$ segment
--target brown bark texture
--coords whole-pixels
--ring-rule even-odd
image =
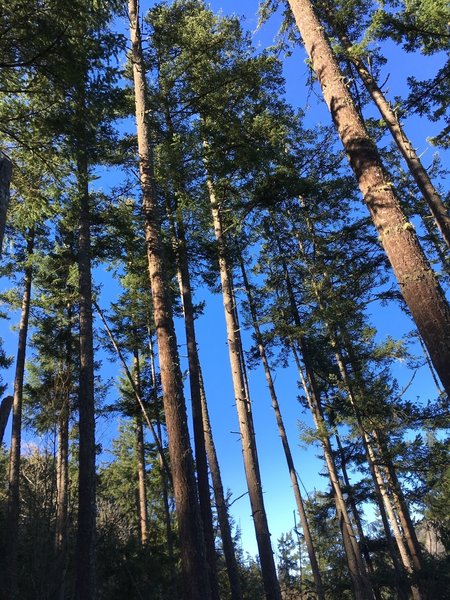
[[[162,253],[159,212],[154,191],[153,162],[150,132],[147,121],[146,82],[139,21],[138,4],[136,0],[129,0],[128,4],[132,50],[131,55],[134,82],[140,177],[143,199],[143,210],[150,279],[159,356],[161,380],[166,421],[179,533],[184,596],[186,600],[206,600],[211,597],[208,573],[205,556],[200,514],[197,495],[192,454],[190,444],[178,351],[166,276],[167,270]]]
[[[419,244],[412,225],[406,220],[392,186],[384,170],[376,148],[369,136],[358,113],[323,28],[309,0],[288,0],[307,52],[319,81],[325,99],[379,236],[391,264],[406,303],[427,347],[434,365],[446,391],[450,394],[450,309],[444,294]]]
[[[405,133],[397,115],[392,108],[372,75],[362,60],[350,54],[349,59],[356,69],[366,89],[377,107],[408,167],[423,197],[448,248],[450,248],[450,216],[441,198],[433,184],[416,151],[411,142]],[[344,33],[337,31],[338,38],[346,51],[351,50],[352,43]],[[333,25],[332,18],[329,22]]]
[[[185,329],[187,348],[193,424],[195,454],[197,473],[197,481],[207,560],[209,571],[212,600],[219,600],[219,589],[217,569],[217,556],[215,548],[215,541],[211,503],[205,436],[203,424],[202,404],[200,380],[200,366],[196,339],[194,313],[189,268],[187,254],[185,230],[182,214],[176,206],[175,211],[174,238],[176,253],[181,297],[184,315]],[[206,404],[206,396],[204,400]]]

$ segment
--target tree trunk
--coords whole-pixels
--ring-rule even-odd
[[[242,600],[242,594],[239,570],[231,530],[227,503],[225,497],[217,454],[214,443],[204,388],[202,374],[200,369],[200,384],[202,407],[203,429],[204,429],[206,449],[211,476],[218,519],[221,533],[222,544],[229,581],[232,600]]]
[[[178,589],[177,572],[175,567],[174,548],[174,538],[169,498],[170,490],[170,485],[172,481],[171,475],[167,468],[167,462],[163,451],[159,453],[159,464],[161,487],[165,521],[167,550],[171,575],[171,594],[174,598],[179,596]],[[154,352],[153,343],[153,334],[150,324],[148,322],[148,342],[149,348],[152,396],[156,417],[156,428],[157,438],[162,441],[162,429],[158,405],[158,394]]]
[[[291,343],[291,347],[305,394],[312,414],[316,429],[320,434],[320,439],[324,453],[325,460],[336,505],[336,511],[340,526],[348,568],[352,581],[355,600],[373,600],[373,594],[365,569],[356,537],[348,513],[337,472],[330,441],[326,429],[326,425],[322,415],[321,407],[318,403],[314,388],[310,388],[303,373],[299,357],[295,346]],[[302,351],[302,358],[305,358]]]
[[[18,345],[14,383],[12,426],[9,469],[8,506],[7,543],[5,550],[6,556],[6,567],[7,593],[9,600],[15,600],[19,598],[18,579],[18,557],[19,535],[20,503],[21,442],[23,389],[28,328],[31,300],[32,270],[31,266],[26,266],[24,273],[24,289],[22,299],[21,315],[19,327]],[[27,258],[33,253],[34,239],[34,232],[30,231],[27,246]]]
[[[68,508],[69,462],[69,431],[70,397],[68,388],[64,394],[59,412],[58,427],[58,441],[56,467],[56,518],[55,541],[55,550],[56,560],[58,567],[57,578],[57,599],[64,600],[65,596],[65,580],[67,568],[68,536]]]
[[[246,387],[242,369],[243,357],[237,334],[238,328],[235,317],[235,310],[231,284],[226,256],[220,213],[212,181],[208,175],[207,180],[208,191],[210,196],[212,216],[216,239],[227,333],[229,354],[236,405],[239,421],[245,471],[257,542],[265,593],[267,600],[281,600],[281,596],[270,539],[270,534],[263,500],[261,480],[258,465],[257,455],[251,411],[250,399],[245,391]]]
[[[425,343],[437,372],[446,390],[450,395],[450,309],[443,292],[420,247],[412,225],[406,220],[381,163],[378,153],[359,116],[326,36],[309,0],[288,0],[318,79],[325,99],[370,213],[400,286],[402,293]]]
[[[10,197],[10,185],[12,173],[12,162],[5,156],[0,156],[0,258],[2,254],[3,241],[6,222],[6,218]]]
[[[160,222],[154,189],[153,163],[150,132],[147,121],[147,105],[145,72],[138,15],[137,0],[129,0],[128,4],[132,50],[131,56],[134,79],[140,179],[143,196],[143,208],[151,287],[160,363],[162,386],[177,515],[179,530],[184,597],[188,600],[205,600],[210,598],[210,588],[203,541],[203,535],[194,474],[194,468],[190,443],[179,358],[167,281],[165,275],[168,270],[163,259],[160,235]]]
[[[361,518],[357,506],[353,493],[353,489],[348,475],[347,466],[347,462],[342,444],[338,433],[335,429],[335,437],[338,449],[342,474],[348,497],[347,501],[350,507],[353,518],[358,534],[360,547],[369,573],[372,577],[375,572],[372,559],[368,549],[366,537],[363,530]],[[374,595],[377,600],[381,600],[380,591],[378,587],[374,588]]]
[[[344,548],[351,547],[352,552],[346,552],[347,563],[354,587],[355,598],[373,600],[373,593],[360,550],[348,513],[339,480],[325,421],[323,417],[318,387],[310,359],[306,340],[301,333],[302,327],[288,270],[285,261],[281,261],[292,318],[298,330],[296,338],[305,367],[306,379],[304,377],[297,351],[294,344],[291,345],[301,380],[317,431],[319,432],[328,471],[336,502],[337,513],[340,517],[340,522],[346,529],[346,533],[351,543]],[[282,249],[277,238],[275,240],[278,246],[280,258],[282,255]]]
[[[260,357],[263,364],[266,379],[269,390],[278,428],[279,434],[282,444],[289,472],[299,514],[314,580],[318,600],[325,600],[325,595],[322,580],[306,513],[290,448],[271,372],[258,322],[256,311],[251,290],[246,273],[244,264],[241,258],[241,269],[244,287],[246,292],[256,340]]]
[[[140,537],[141,546],[145,546],[148,540],[148,515],[147,502],[146,479],[146,467],[145,454],[144,435],[142,417],[142,413],[140,404],[136,399],[135,434],[135,448],[137,468],[138,490],[138,514]],[[137,391],[140,397],[142,397],[139,357],[139,353],[136,348],[134,351],[134,379]]]
[[[352,44],[348,37],[335,24],[331,11],[327,10],[327,19],[335,31],[343,47],[348,52],[347,57],[356,69],[365,87],[384,120],[414,179],[427,205],[446,244],[450,249],[450,216],[440,196],[436,190],[420,160],[411,142],[405,134],[397,116],[369,71],[362,60],[351,53]]]
[[[194,309],[193,304],[184,224],[181,209],[176,205],[172,211],[168,206],[168,215],[172,230],[173,243],[177,262],[177,271],[184,317],[188,362],[194,436],[195,458],[200,505],[207,561],[209,571],[212,600],[219,600],[219,589],[217,569],[217,560],[211,503],[208,469],[202,413],[202,404],[200,382],[200,367],[195,330]],[[173,133],[169,115],[167,115],[167,124],[171,137]]]
[[[79,405],[79,461],[78,516],[75,596],[76,600],[94,600],[96,594],[95,573],[96,502],[95,402],[94,395],[94,364],[93,331],[90,226],[90,202],[88,184],[88,166],[85,148],[81,148],[78,161],[79,219],[78,252],[79,286],[79,338],[80,342]]]
[[[2,444],[5,431],[9,418],[10,413],[13,405],[13,396],[6,396],[2,401],[0,407],[0,445]]]
[[[424,569],[422,552],[409,511],[408,507],[401,488],[394,465],[390,456],[384,436],[382,432],[376,430],[373,435],[380,451],[381,461],[385,468],[386,475],[392,494],[399,519],[412,561],[415,572],[419,575]]]

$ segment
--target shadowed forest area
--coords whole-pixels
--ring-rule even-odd
[[[264,49],[225,1],[220,12],[201,0],[149,2],[110,0],[0,0],[0,557],[0,600],[445,600],[449,598],[450,484],[448,441],[450,374],[450,221],[447,177],[450,142],[450,8],[446,0],[268,0],[251,2],[260,30],[275,26],[279,35]],[[266,509],[273,490],[269,480],[283,469],[294,511],[291,527],[280,536],[271,534],[278,515]],[[246,549],[232,506],[245,495],[257,548],[256,555]],[[401,53],[407,86],[402,97],[390,94],[386,74],[395,52]],[[220,467],[233,456],[230,434],[247,489],[229,489]],[[304,75],[296,100],[285,92],[285,61],[298,58],[297,79]],[[266,451],[276,444],[282,460],[267,478]],[[327,120],[316,118],[308,98],[315,96]],[[212,347],[217,339],[227,351],[218,365]],[[263,423],[258,411],[267,398],[271,417]],[[224,412],[231,406],[235,423],[231,435]],[[313,486],[306,488],[302,477],[315,468]],[[293,395],[281,384],[291,377]],[[224,300],[219,315],[213,296]]]

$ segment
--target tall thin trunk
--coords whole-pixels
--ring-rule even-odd
[[[9,418],[13,404],[13,400],[14,400],[13,396],[6,396],[2,401],[0,405],[0,445],[2,444],[5,431]]]
[[[144,437],[142,415],[140,403],[136,399],[135,434],[135,448],[137,467],[138,491],[138,513],[140,536],[141,545],[145,546],[148,540],[148,512],[147,501],[146,478],[146,467]],[[134,379],[137,391],[140,397],[142,397],[141,386],[141,380],[139,358],[139,350],[134,349],[133,363]]]
[[[404,132],[397,115],[390,105],[376,81],[362,60],[350,52],[353,44],[341,28],[336,24],[331,10],[327,9],[327,19],[338,37],[344,49],[348,52],[347,57],[355,67],[365,87],[384,120],[414,179],[427,205],[446,244],[450,249],[450,216],[441,198],[430,179],[428,174],[411,142]]]
[[[269,390],[278,428],[279,434],[282,444],[289,472],[299,514],[314,580],[318,599],[325,600],[325,595],[322,580],[313,542],[296,472],[276,392],[259,325],[252,293],[243,262],[241,258],[241,270],[244,287],[246,292],[256,340],[260,357],[263,364],[266,379]]]
[[[288,0],[324,96],[367,205],[406,302],[427,347],[434,365],[446,391],[450,394],[450,309],[444,294],[419,245],[413,227],[406,219],[384,170],[376,148],[369,136],[356,109],[328,40],[309,0]]]
[[[65,596],[65,582],[67,567],[68,535],[68,496],[69,474],[69,431],[70,399],[69,390],[66,385],[64,392],[58,417],[58,440],[56,466],[56,517],[55,540],[55,549],[56,561],[58,565],[57,582],[58,591],[57,599],[63,600]]]
[[[79,203],[78,265],[79,275],[79,338],[80,342],[79,405],[79,473],[78,496],[78,514],[75,597],[78,600],[94,600],[96,594],[95,573],[96,502],[95,404],[94,393],[94,362],[91,264],[90,203],[88,184],[88,166],[86,150],[83,146],[79,151],[77,168]]]
[[[19,534],[20,500],[21,445],[23,391],[26,351],[31,299],[32,273],[32,267],[27,265],[24,272],[24,289],[22,299],[21,315],[19,327],[18,344],[14,383],[12,427],[9,468],[8,509],[7,542],[6,549],[6,576],[7,584],[6,588],[9,600],[15,600],[19,598],[18,579],[18,556]],[[30,257],[33,252],[34,242],[34,232],[30,231],[27,246],[27,256]]]
[[[358,534],[360,547],[369,573],[373,576],[375,571],[372,559],[369,551],[365,534],[363,528],[361,519],[354,496],[352,486],[348,474],[347,465],[347,461],[340,437],[336,429],[335,431],[335,437],[337,445],[343,479],[347,492],[348,499],[347,502],[350,507],[353,518]],[[374,593],[376,600],[381,600],[380,592],[378,588],[374,588]]]
[[[148,110],[146,93],[147,89],[139,21],[137,0],[129,0],[128,4],[132,50],[131,55],[134,83],[139,161],[140,179],[143,196],[143,208],[151,287],[160,363],[162,386],[178,524],[180,540],[181,560],[183,575],[183,590],[186,600],[205,600],[210,598],[210,590],[194,471],[183,391],[182,377],[179,362],[178,351],[166,276],[167,270],[162,252],[159,213],[154,188],[153,161],[150,131],[147,120]]]
[[[165,466],[164,452],[159,452],[159,467],[166,533],[167,550],[171,575],[171,588],[172,596],[177,597],[178,593],[177,585],[178,585],[174,554],[174,537],[169,499],[171,478]],[[155,411],[156,419],[156,430],[158,439],[162,441],[162,427],[159,413],[158,402],[158,393],[155,362],[155,357],[153,343],[153,335],[152,330],[149,321],[147,325],[148,333],[148,339],[151,381],[151,396]]]
[[[396,585],[400,600],[407,600],[408,594],[405,585],[405,571],[410,572],[410,565],[409,561],[404,562],[405,558],[403,540],[399,535],[399,531],[389,496],[385,494],[384,481],[372,451],[370,439],[363,425],[355,399],[354,387],[341,352],[336,332],[326,319],[325,324],[329,334],[331,345],[334,351],[341,379],[347,389],[349,402],[353,409],[362,440],[374,484],[376,495],[383,524],[388,548],[396,574]],[[315,275],[312,268],[308,265],[309,280],[320,309],[326,314],[326,296],[316,282]],[[401,567],[393,542],[387,512],[392,522],[393,529],[397,533],[396,540],[405,570]],[[296,231],[295,236],[297,240],[299,249],[304,259],[307,260],[306,254],[302,240]],[[363,539],[362,528],[358,523],[359,517],[355,506],[352,507],[358,527],[360,539]],[[355,358],[351,349],[351,343],[346,333],[347,350],[351,359]],[[358,388],[364,392],[364,383],[359,375],[357,382]],[[342,462],[344,458],[339,438],[336,434]],[[314,240],[314,232],[307,218],[308,229]],[[348,487],[349,481],[344,468],[343,470],[344,478]],[[359,373],[357,366],[353,362],[353,372]],[[418,590],[413,590],[415,594]]]
[[[384,434],[380,430],[375,430],[373,434],[381,455],[381,461],[384,466],[387,479],[392,494],[399,519],[412,561],[414,569],[418,575],[424,570],[422,552],[408,508],[394,465],[390,456]]]
[[[381,497],[392,528],[403,567],[408,574],[412,576],[417,567],[411,559],[398,524],[397,517],[388,492],[373,446],[372,441],[364,426],[356,401],[352,383],[348,374],[336,340],[335,338],[334,343],[338,363],[342,379],[347,388],[349,401],[353,409],[362,438],[369,465],[373,474],[375,483]],[[345,333],[346,347],[350,360],[353,366],[354,373],[358,374],[357,362],[347,333]],[[412,583],[411,588],[412,595],[415,600],[421,600],[422,596],[420,591],[416,584]],[[364,383],[361,379],[360,375],[356,375],[356,387],[364,393]],[[399,583],[403,583],[401,579]]]
[[[293,346],[294,355],[305,392],[317,430],[325,434],[321,437],[326,462],[337,505],[337,511],[341,516],[341,521],[346,528],[353,552],[346,553],[349,569],[354,585],[355,597],[373,599],[373,590],[366,569],[358,542],[353,529],[341,488],[329,437],[326,433],[327,428],[322,409],[319,389],[311,362],[306,337],[301,333],[302,325],[296,302],[288,267],[284,259],[281,245],[279,239],[275,236],[275,241],[278,247],[292,319],[298,330],[296,338],[305,368],[306,380],[304,380],[303,375],[297,355]]]
[[[343,540],[347,564],[352,581],[355,600],[373,600],[373,594],[369,584],[356,538],[347,510],[335,464],[331,444],[326,430],[326,426],[314,387],[311,388],[304,375],[299,356],[295,345],[291,341],[291,349],[295,360],[302,385],[313,419],[316,429],[320,434],[320,439],[336,506],[336,512]],[[302,359],[304,355],[302,351]]]
[[[258,466],[257,455],[251,411],[250,399],[245,391],[246,387],[242,369],[243,357],[237,334],[239,328],[235,318],[235,310],[227,260],[220,213],[212,181],[208,175],[207,182],[208,190],[210,197],[212,216],[216,239],[225,317],[227,331],[229,355],[236,405],[239,421],[245,471],[257,542],[265,593],[267,600],[281,600],[280,588],[277,576],[262,492],[261,478]]]
[[[5,156],[0,156],[0,258],[2,254],[3,241],[6,222],[7,211],[10,198],[10,185],[12,173],[12,162]]]
[[[232,600],[242,600],[242,592],[238,565],[232,536],[227,504],[224,492],[218,459],[214,443],[202,375],[200,366],[200,384],[202,407],[203,428],[205,436],[205,443],[213,488],[218,520],[221,533],[222,544],[230,587],[231,595]]]

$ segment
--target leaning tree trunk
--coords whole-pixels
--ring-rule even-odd
[[[6,218],[10,195],[10,185],[12,173],[12,162],[5,156],[0,156],[0,258],[2,254],[3,241],[6,222]]]
[[[80,365],[78,398],[79,410],[79,472],[78,495],[78,513],[75,596],[76,600],[94,600],[96,594],[95,575],[96,498],[95,408],[94,389],[94,366],[91,255],[90,220],[90,204],[88,184],[88,166],[85,148],[80,148],[79,153],[77,175],[78,179],[79,201],[78,265],[79,275],[79,319]]]
[[[320,439],[336,506],[336,511],[343,540],[347,564],[352,581],[355,600],[373,600],[373,593],[365,571],[365,568],[359,547],[347,509],[336,467],[331,446],[321,408],[315,388],[310,386],[311,375],[308,376],[308,367],[305,367],[308,379],[308,383],[303,373],[299,357],[295,345],[291,342],[291,347],[300,378],[316,429],[320,434]],[[305,355],[301,349],[303,361],[305,360]]]
[[[271,398],[280,437],[283,447],[299,514],[314,580],[318,600],[325,600],[325,594],[320,571],[303,501],[296,471],[279,404],[269,363],[267,357],[263,340],[257,317],[255,305],[245,269],[243,261],[241,258],[241,270],[244,286],[247,296],[249,308],[255,334],[255,338],[258,348]]]
[[[202,528],[195,481],[193,460],[190,444],[177,344],[172,315],[172,309],[166,277],[167,270],[162,252],[159,214],[154,187],[153,162],[150,131],[147,120],[148,112],[146,92],[147,88],[138,13],[138,0],[129,0],[128,4],[132,50],[131,55],[134,83],[139,161],[140,179],[143,196],[143,209],[150,278],[160,363],[162,387],[177,516],[180,541],[181,561],[183,576],[183,590],[186,600],[204,600],[210,598],[210,588],[204,548]]]
[[[31,299],[32,273],[32,266],[26,265],[24,275],[24,289],[22,299],[21,315],[19,327],[18,345],[14,383],[13,408],[9,471],[7,537],[5,550],[6,558],[6,593],[9,600],[15,600],[19,598],[18,579],[18,556],[19,534],[20,504],[21,441],[23,388],[24,380],[27,339]],[[27,246],[27,256],[30,257],[33,252],[34,240],[34,232],[30,231]]]
[[[408,167],[423,197],[448,248],[450,248],[450,216],[440,196],[434,186],[416,151],[411,142],[404,132],[397,115],[388,102],[379,86],[362,59],[355,54],[351,52],[353,45],[342,25],[337,24],[333,12],[333,8],[328,5],[324,9],[327,21],[346,52],[346,57],[355,68],[368,93],[377,107]]]
[[[237,323],[231,283],[230,279],[220,213],[213,184],[208,175],[207,183],[211,204],[211,209],[216,239],[227,333],[229,354],[236,405],[238,414],[245,471],[257,542],[265,593],[267,600],[281,600],[281,596],[270,539],[270,534],[264,505],[260,473],[258,466],[257,454],[251,410],[250,399],[245,391],[246,387],[242,367],[243,360],[242,353],[237,334],[239,328]]]
[[[325,99],[370,213],[401,289],[402,293],[425,343],[437,372],[446,390],[450,395],[450,309],[443,292],[420,247],[412,225],[406,220],[383,167],[375,145],[370,138],[358,113],[323,28],[315,13],[310,0],[288,0],[313,68],[317,75]]]

